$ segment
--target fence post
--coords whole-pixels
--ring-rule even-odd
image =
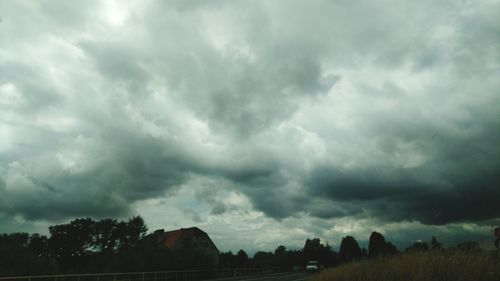
[[[144,276],[145,274],[143,271],[142,276],[142,281],[144,281],[144,277],[146,276]]]

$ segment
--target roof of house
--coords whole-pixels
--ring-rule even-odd
[[[177,229],[179,230],[169,231],[164,233],[163,242],[167,247],[173,247],[175,244],[185,231],[185,229]]]
[[[164,245],[170,248],[174,247],[176,244],[183,236],[188,235],[201,234],[205,235],[210,239],[207,233],[206,233],[197,227],[191,227],[189,228],[183,228],[176,230],[164,232],[162,241]],[[217,248],[213,242],[211,241],[211,243],[217,250]]]

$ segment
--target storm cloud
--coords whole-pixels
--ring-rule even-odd
[[[83,216],[101,217],[124,217],[144,211],[146,221],[157,227],[169,222],[159,220],[153,208],[162,209],[181,226],[184,216],[165,204],[177,204],[187,220],[210,227],[236,218],[271,229],[269,223],[257,224],[257,218],[273,221],[298,241],[301,235],[327,235],[345,233],[332,225],[369,219],[390,230],[410,224],[422,233],[449,227],[459,238],[465,235],[460,223],[477,224],[476,230],[499,218],[500,168],[500,22],[498,1],[422,1],[411,3],[390,0],[376,1],[87,1],[77,6],[56,1],[30,2],[4,2],[0,4],[0,213],[5,231],[45,222],[50,223]],[[292,223],[303,225],[303,232],[292,232]],[[267,246],[260,236],[251,243]],[[213,228],[222,238],[229,235]],[[395,234],[402,242],[404,234]]]

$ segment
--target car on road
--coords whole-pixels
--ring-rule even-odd
[[[317,261],[309,261],[306,266],[306,271],[312,272],[314,271],[318,271],[320,268],[319,262]]]

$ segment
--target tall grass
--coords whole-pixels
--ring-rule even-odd
[[[326,270],[313,277],[311,281],[491,281],[500,281],[500,254],[485,251],[475,252],[447,251],[429,251],[427,252],[409,253],[401,254],[394,256],[346,264],[336,268]]]

